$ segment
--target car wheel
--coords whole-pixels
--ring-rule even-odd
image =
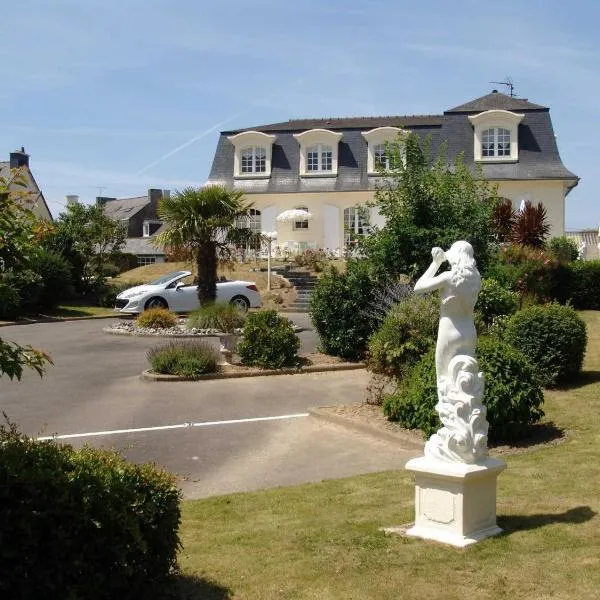
[[[236,308],[241,312],[247,312],[250,306],[250,302],[246,297],[242,296],[234,296],[230,302],[230,304]]]
[[[159,297],[151,297],[146,303],[144,309],[146,310],[159,308],[168,309],[168,303],[163,299]]]

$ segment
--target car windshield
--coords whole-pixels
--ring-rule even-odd
[[[178,277],[182,277],[188,273],[185,271],[180,271],[178,272],[172,272],[168,274],[162,276],[151,282],[147,285],[161,285],[165,284]]]

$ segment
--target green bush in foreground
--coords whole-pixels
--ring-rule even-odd
[[[400,380],[404,378],[410,369],[435,343],[439,318],[439,298],[437,294],[418,295],[414,294],[392,306],[380,327],[370,338],[367,363],[368,369],[375,373]]]
[[[477,359],[485,377],[485,391],[483,401],[487,408],[487,418],[490,425],[489,436],[491,440],[513,440],[523,436],[527,430],[528,426],[539,421],[544,414],[542,409],[543,395],[536,372],[524,355],[506,343],[494,338],[480,338],[477,350]],[[392,420],[398,421],[405,427],[412,429],[420,429],[427,437],[436,432],[441,426],[435,407],[437,400],[437,391],[435,365],[435,353],[432,349],[414,368],[405,384],[400,387],[396,393],[386,397],[384,404],[384,413]]]
[[[556,304],[550,304],[543,306],[532,306],[517,312],[508,319],[504,333],[504,339],[525,355],[538,372],[542,383],[547,388],[570,380],[581,372],[587,340],[586,324],[573,308]]]
[[[600,310],[600,260],[594,260],[590,261],[578,261],[574,262],[569,265],[570,273],[570,300],[573,307],[582,310]]]
[[[175,327],[178,321],[178,316],[167,309],[161,308],[147,309],[137,317],[136,322],[138,327],[157,329],[166,329]]]
[[[518,309],[518,297],[517,293],[505,287],[492,278],[484,278],[481,283],[481,287],[475,308],[476,315],[487,328],[493,323],[496,318],[513,314]]]
[[[279,316],[275,310],[266,310],[250,314],[244,327],[243,337],[238,346],[237,351],[243,364],[250,366],[256,366],[269,369],[276,369],[288,366],[295,366],[298,362],[297,352],[300,346],[300,340],[294,331],[291,323],[287,318]]]
[[[129,600],[157,596],[164,590],[177,566],[176,557],[179,547],[180,493],[171,475],[149,464],[139,466],[127,462],[116,453],[85,447],[80,450],[50,441],[40,442],[19,434],[15,429],[1,426],[0,431],[0,559],[2,574],[0,581],[0,598],[85,598],[90,600],[116,598]]]
[[[72,282],[71,268],[68,262],[61,256],[57,254],[45,251],[41,251],[36,255],[34,267],[35,271],[41,278],[43,284],[39,299],[39,303],[41,307],[49,309],[53,308],[59,304],[59,302],[74,294],[74,289]]]
[[[216,372],[219,355],[215,349],[202,342],[178,341],[150,349],[147,354],[147,358],[153,372],[161,374],[174,375],[186,377],[196,377],[203,374]]]
[[[235,307],[229,304],[224,304],[208,303],[190,313],[186,325],[188,329],[214,329],[220,332],[229,333],[233,333],[235,329],[242,328],[246,319],[246,315],[242,313]]]

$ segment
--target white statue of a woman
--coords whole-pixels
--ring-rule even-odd
[[[474,308],[481,283],[481,278],[474,259],[472,246],[467,241],[457,241],[446,252],[437,247],[432,249],[433,262],[415,285],[415,292],[440,291],[440,317],[436,349],[436,367],[438,398],[437,410],[444,425],[426,444],[425,454],[448,461],[473,462],[487,455],[487,433],[488,425],[485,419],[486,409],[481,403],[484,388],[483,375],[479,370],[475,355],[477,337],[474,322]],[[440,267],[447,260],[450,264],[451,270],[437,274]]]

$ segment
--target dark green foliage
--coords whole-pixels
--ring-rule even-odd
[[[107,307],[114,307],[115,305],[117,295],[122,292],[132,287],[145,284],[142,282],[126,282],[112,281],[97,285],[94,291],[95,301],[98,306]]]
[[[526,355],[539,374],[542,384],[547,387],[553,386],[570,380],[581,371],[587,341],[586,324],[573,308],[556,304],[550,304],[543,306],[532,306],[517,312],[508,320],[504,334],[505,340]]]
[[[19,316],[20,308],[20,298],[18,290],[14,287],[0,280],[0,320],[12,320]]]
[[[214,329],[220,332],[233,333],[235,329],[242,328],[246,319],[246,315],[242,313],[235,307],[229,304],[224,304],[208,303],[190,313],[186,325],[188,329]]]
[[[508,289],[493,279],[488,278],[484,278],[481,283],[481,287],[475,308],[477,316],[486,327],[489,327],[497,317],[513,314],[518,309],[518,297],[516,293]]]
[[[514,440],[526,434],[528,426],[539,421],[544,414],[542,409],[543,395],[535,370],[523,355],[506,343],[494,338],[480,338],[477,350],[477,359],[485,377],[484,403],[487,408],[487,418],[490,425],[489,436],[491,440]],[[435,351],[432,350],[414,367],[406,383],[384,401],[384,412],[390,419],[399,421],[403,426],[413,429],[420,429],[427,437],[436,432],[441,425],[435,407],[437,400],[437,391],[435,365]]]
[[[358,360],[364,357],[369,338],[376,325],[376,321],[371,315],[371,305],[373,301],[374,285],[362,263],[350,261],[346,273],[339,273],[333,266],[319,279],[311,296],[309,312],[314,326],[319,335],[321,347],[325,353],[351,360]]]
[[[289,366],[294,366],[298,364],[298,358],[297,353],[300,346],[300,340],[294,331],[291,323],[287,318],[278,316],[276,310],[266,310],[253,313],[249,315],[244,326],[243,338],[239,344],[237,350],[243,364],[253,366],[270,369],[276,369]]]
[[[102,600],[112,598],[128,600],[157,597],[170,581],[170,576],[176,568],[176,555],[179,548],[180,493],[171,475],[149,464],[138,466],[127,462],[115,453],[86,447],[80,450],[50,441],[39,442],[18,434],[14,428],[0,427],[0,561],[3,570],[0,579],[0,598],[33,598]]]
[[[35,271],[40,277],[43,286],[39,297],[39,305],[43,308],[53,308],[61,301],[67,298],[73,294],[71,270],[70,265],[62,256],[42,250],[36,256],[34,267]]]
[[[174,327],[178,322],[178,315],[164,308],[154,308],[146,310],[137,317],[136,324],[138,327],[155,329],[166,329]]]
[[[152,371],[156,373],[189,377],[196,377],[203,374],[212,373],[217,370],[218,354],[216,350],[204,342],[178,341],[153,348],[148,351],[147,355]]]
[[[577,246],[574,240],[563,235],[559,237],[553,237],[548,244],[548,249],[553,257],[561,263],[568,263],[577,260],[579,254]]]
[[[586,310],[600,310],[600,260],[595,260],[591,261],[577,261],[569,264],[570,277],[570,291],[569,296],[573,307],[577,309]]]
[[[379,328],[370,338],[369,343],[367,366],[372,372],[401,380],[405,377],[412,366],[435,344],[439,317],[439,298],[437,294],[419,295],[413,294],[393,306]]]
[[[31,269],[21,269],[17,270],[8,270],[1,274],[1,279],[4,284],[8,285],[17,291],[20,299],[19,314],[35,313],[40,304],[40,300],[43,293],[43,284],[42,277]]]
[[[388,148],[394,168],[387,174],[388,182],[376,191],[374,202],[387,223],[378,231],[362,240],[361,248],[378,280],[405,274],[412,277],[423,272],[430,263],[432,246],[447,248],[457,240],[466,240],[472,244],[480,270],[485,270],[489,255],[489,243],[492,239],[492,213],[498,199],[494,191],[482,177],[477,177],[464,164],[461,154],[450,168],[442,148],[437,159],[431,156],[428,141],[422,145],[417,135],[410,134],[402,145],[405,149],[405,160],[399,160],[400,146],[392,144]]]
[[[112,263],[106,263],[101,267],[103,276],[108,278],[112,278],[116,277],[120,274],[121,270],[116,264]]]
[[[131,253],[117,252],[112,252],[108,257],[109,262],[115,265],[119,268],[120,273],[131,270],[138,267],[138,260],[136,255]]]

